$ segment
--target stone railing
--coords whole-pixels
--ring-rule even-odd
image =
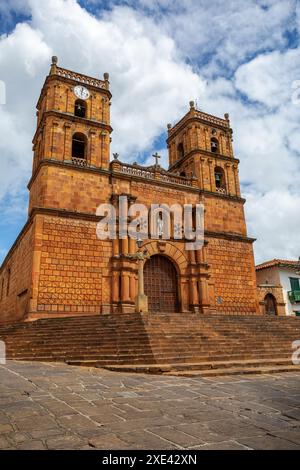
[[[78,166],[83,167],[87,166],[87,162],[86,159],[82,158],[71,157],[73,158],[71,160],[73,164]]]
[[[150,170],[141,168],[137,166],[127,165],[121,164],[120,168],[122,173],[128,174],[129,175],[136,176],[147,179],[151,179],[155,178],[155,172],[154,172]]]
[[[195,116],[203,120],[212,124],[217,125],[223,127],[229,127],[229,121],[225,119],[224,119],[208,114],[201,111],[196,110],[195,112]]]
[[[74,80],[86,85],[89,85],[104,89],[107,88],[106,82],[95,78],[89,77],[85,75],[71,71],[58,67],[56,69],[56,74],[64,78],[66,78]]]
[[[227,192],[225,188],[216,188],[216,192],[220,194],[227,194]]]
[[[188,186],[192,186],[192,179],[175,175],[169,174],[161,174],[160,177],[161,180],[169,183],[178,184]]]
[[[197,187],[197,180],[194,178],[190,178],[182,176],[167,172],[159,166],[154,166],[146,168],[136,164],[131,165],[121,163],[118,159],[111,162],[111,167],[113,171],[125,174],[134,177],[142,178],[148,180],[157,180],[162,182],[185,186],[190,187]]]
[[[172,127],[173,126],[170,126],[168,132],[169,136],[173,134],[176,131],[184,124],[189,120],[194,118],[198,118],[205,122],[210,124],[214,126],[219,126],[225,128],[230,129],[230,123],[228,119],[225,119],[214,116],[195,109],[192,109],[189,113],[184,116],[179,122]]]

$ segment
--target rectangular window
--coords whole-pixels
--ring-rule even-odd
[[[290,278],[291,290],[293,291],[300,290],[299,278]]]

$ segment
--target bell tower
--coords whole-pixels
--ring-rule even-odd
[[[225,114],[224,119],[210,115],[196,109],[193,101],[190,101],[190,111],[173,127],[170,123],[168,126],[168,137],[167,141],[169,152],[169,171],[176,172],[183,176],[196,176],[199,189],[204,191],[226,195],[240,197],[240,190],[238,178],[238,160],[234,158],[232,144],[232,130],[230,126],[229,115]]]
[[[110,152],[110,135],[112,131],[110,124],[110,106],[111,94],[109,90],[109,74],[105,72],[102,80],[65,69],[58,66],[58,58],[53,56],[50,72],[45,81],[37,105],[37,127],[33,140],[33,161],[32,176],[28,186],[30,192],[29,215],[34,208],[46,208],[76,211],[95,211],[96,204],[86,190],[91,174],[107,174],[109,170]]]
[[[110,134],[112,130],[110,126],[110,104],[111,94],[109,90],[109,75],[105,72],[103,80],[89,77],[59,67],[57,57],[53,57],[50,72],[46,79],[37,104],[37,129],[33,139],[34,156],[33,161],[33,174],[42,160],[54,160],[79,166],[84,166],[107,169],[109,165],[110,139]]]

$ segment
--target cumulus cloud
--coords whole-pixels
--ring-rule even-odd
[[[0,127],[2,135],[0,146],[3,170],[0,175],[0,200],[22,206],[23,189],[31,169],[31,140],[35,127],[34,107],[45,76],[48,72],[51,54],[57,55],[62,66],[94,76],[102,76],[103,72],[109,72],[113,96],[112,105],[112,124],[114,128],[112,148],[128,161],[136,161],[141,154],[146,165],[153,163],[150,155],[154,149],[159,151],[165,165],[167,153],[159,138],[168,122],[174,122],[186,112],[188,101],[197,98],[200,109],[220,116],[229,111],[234,131],[236,156],[241,159],[240,172],[241,180],[248,199],[246,210],[250,235],[257,236],[256,253],[258,262],[267,257],[295,257],[300,252],[296,234],[300,227],[290,222],[299,205],[299,107],[292,102],[292,82],[300,79],[299,48],[289,49],[289,38],[295,28],[300,28],[300,11],[296,1],[254,0],[229,0],[226,5],[219,0],[204,1],[178,0],[143,0],[113,1],[101,8],[102,2],[84,0],[10,0],[8,11],[23,12],[30,16],[30,20],[20,22],[10,34],[0,36],[0,78],[7,83],[7,105],[0,107]],[[93,6],[94,15],[84,9]],[[4,7],[0,2],[0,16]]]
[[[144,11],[148,11],[155,15],[158,22],[175,40],[182,53],[193,61],[197,60],[201,64],[205,64],[204,73],[209,76],[224,72],[224,67],[229,74],[239,65],[258,53],[268,50],[285,47],[288,41],[286,33],[294,30],[296,23],[296,10],[297,0],[246,0],[227,0],[225,9],[222,0],[166,0],[127,0],[129,4],[136,6]]]
[[[263,194],[246,193],[247,203],[248,229],[251,235],[255,235],[257,241],[255,244],[255,258],[258,263],[264,260],[282,257],[288,259],[297,259],[300,255],[299,236],[300,224],[300,220],[297,216],[300,200],[300,194],[278,188]]]

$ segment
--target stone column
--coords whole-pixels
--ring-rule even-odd
[[[64,147],[63,160],[71,161],[71,148],[72,144],[71,139],[71,128],[70,124],[66,123],[64,125]]]
[[[237,165],[233,165],[234,178],[235,184],[236,194],[239,198],[241,196],[239,183],[238,174],[238,167]]]
[[[229,195],[231,194],[231,190],[230,179],[229,170],[231,166],[231,164],[227,163],[225,165],[226,186],[228,196]]]
[[[148,299],[146,295],[144,293],[144,259],[140,258],[142,259],[138,259],[138,293],[136,297],[135,306],[137,314],[138,313],[142,313],[140,312],[147,313],[148,311]]]
[[[214,179],[212,173],[213,173],[212,168],[213,161],[212,159],[208,159],[209,172],[210,184],[210,191],[214,191],[215,189],[215,184]]]
[[[199,310],[199,303],[198,290],[197,281],[195,277],[192,277],[190,280],[190,307],[193,312],[198,312]]]
[[[124,239],[122,239],[122,253],[123,255],[127,255],[128,253],[128,238]]]
[[[204,166],[205,158],[201,157],[200,160],[200,176],[199,180],[201,185],[201,189],[205,189],[204,184]]]
[[[122,273],[122,281],[121,294],[121,298],[122,302],[129,302],[130,300],[129,281],[129,276],[128,272],[124,272],[126,273]]]
[[[134,254],[136,250],[135,248],[136,246],[136,240],[132,238],[129,238],[129,252],[130,254]]]
[[[120,278],[119,273],[120,272],[116,271],[114,273],[113,271],[112,282],[112,302],[116,304],[117,303],[119,302],[119,286]]]
[[[130,278],[130,299],[134,301],[136,296],[136,284],[135,273],[131,273]]]
[[[200,305],[200,309],[201,313],[206,314],[204,313],[209,313],[210,309],[210,302],[209,298],[208,281],[209,277],[208,274],[204,274],[199,276],[199,291],[200,297],[199,301]]]
[[[89,133],[89,158],[87,159],[87,163],[91,165],[97,166],[98,164],[95,153],[95,149],[94,138],[96,133],[94,130],[90,130]]]

